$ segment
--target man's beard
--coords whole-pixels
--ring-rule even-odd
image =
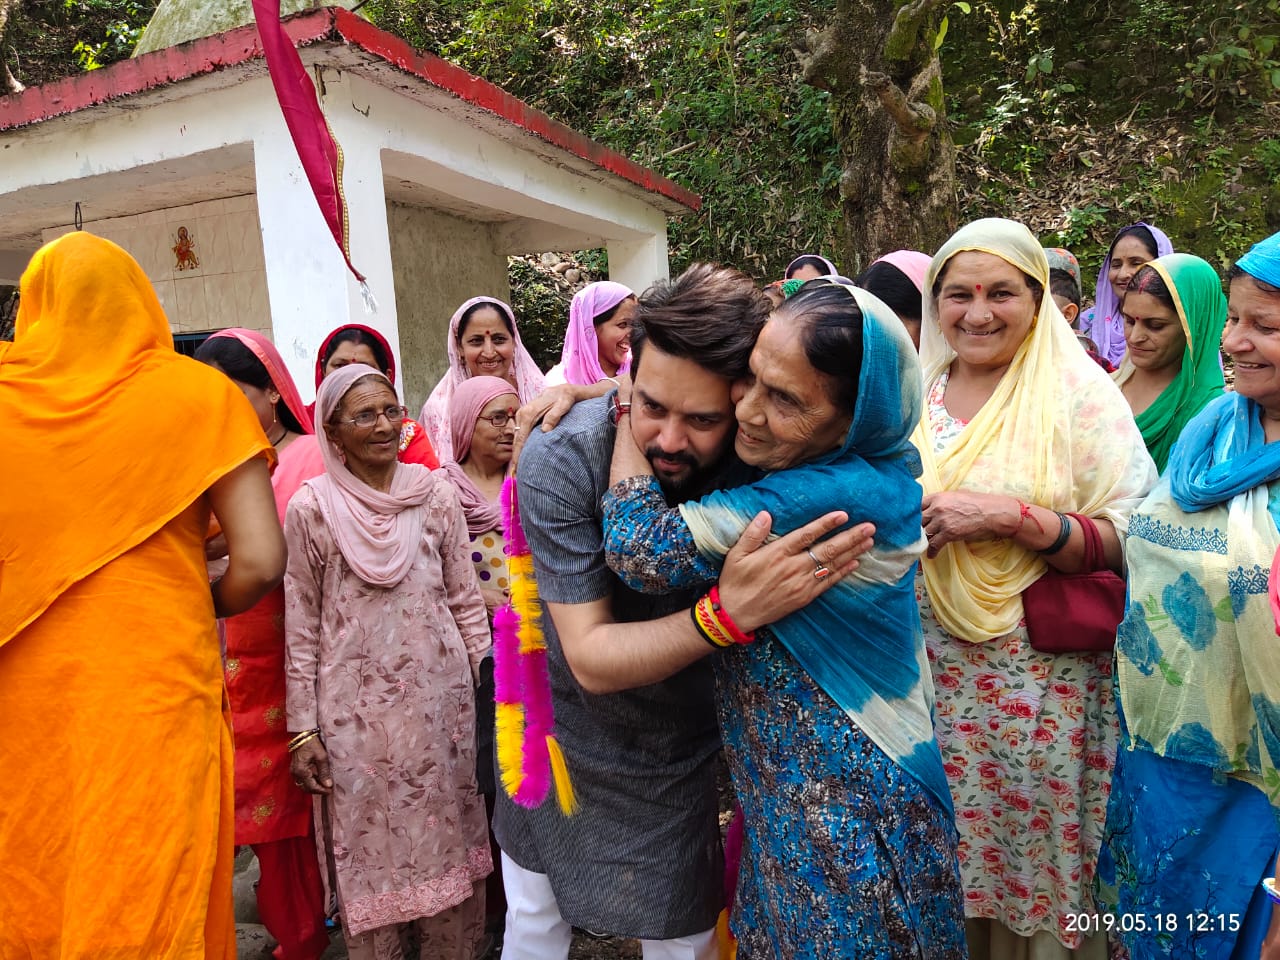
[[[645,450],[645,455],[652,466],[656,460],[663,459],[687,465],[690,470],[677,480],[663,475],[655,469],[655,478],[658,482],[668,503],[674,505],[701,495],[706,492],[719,464],[719,458],[710,464],[702,464],[688,452],[668,453],[653,445]]]

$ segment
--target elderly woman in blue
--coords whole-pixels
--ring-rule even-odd
[[[1209,403],[1184,429],[1172,450],[1164,477],[1130,519],[1127,550],[1130,602],[1116,642],[1123,738],[1115,769],[1099,872],[1104,899],[1119,919],[1144,918],[1115,925],[1134,960],[1158,957],[1257,958],[1271,910],[1258,882],[1271,873],[1280,843],[1275,819],[1280,808],[1280,645],[1267,593],[1268,577],[1280,538],[1280,233],[1256,245],[1231,271],[1224,351],[1234,359],[1236,390]]]
[[[732,923],[740,959],[817,957],[956,958],[967,956],[952,806],[931,720],[933,693],[913,588],[915,564],[925,548],[920,517],[919,459],[908,438],[920,415],[921,381],[914,349],[895,313],[866,291],[815,279],[777,308],[764,328],[750,358],[750,377],[736,385],[736,454],[759,477],[754,482],[669,509],[624,419],[618,430],[611,488],[604,501],[607,559],[619,576],[636,590],[654,593],[714,583],[725,555],[758,511],[768,510],[778,536],[830,511],[853,506],[876,526],[876,545],[855,570],[807,607],[714,654],[719,715],[733,779],[745,816],[744,847]],[[728,639],[712,625],[708,638],[717,647]]]

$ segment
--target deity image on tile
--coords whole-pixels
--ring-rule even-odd
[[[198,268],[200,264],[196,255],[194,241],[190,236],[187,227],[183,226],[178,228],[176,244],[171,248],[176,256],[176,269],[180,271]]]

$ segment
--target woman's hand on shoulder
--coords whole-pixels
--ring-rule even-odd
[[[540,425],[543,432],[551,431],[577,403],[594,396],[602,395],[605,391],[584,394],[583,390],[594,390],[595,388],[585,388],[572,384],[558,384],[545,389],[537,396],[520,407],[515,416],[515,432],[512,457],[510,464],[512,471],[516,467],[524,442],[531,431]]]
[[[928,542],[928,557],[935,557],[946,544],[956,541],[981,541],[1013,536],[1021,517],[1018,503],[1013,497],[959,490],[943,491],[926,495],[922,503],[922,522]]]
[[[856,525],[825,540],[818,541],[847,521],[846,513],[836,511],[825,515],[782,537],[765,544],[773,521],[766,511],[755,517],[726,556],[719,582],[720,594],[725,608],[744,631],[748,632],[777,621],[807,605],[858,566],[858,558],[872,548],[875,529],[870,522]]]

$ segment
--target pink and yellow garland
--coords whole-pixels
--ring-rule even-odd
[[[500,499],[503,515],[511,600],[494,614],[494,668],[495,674],[496,750],[503,787],[514,802],[530,809],[541,805],[554,781],[559,806],[565,815],[572,815],[578,808],[563,753],[554,736],[554,713],[546,657],[546,643],[541,624],[541,610],[531,552],[520,521],[514,476],[505,480]]]

